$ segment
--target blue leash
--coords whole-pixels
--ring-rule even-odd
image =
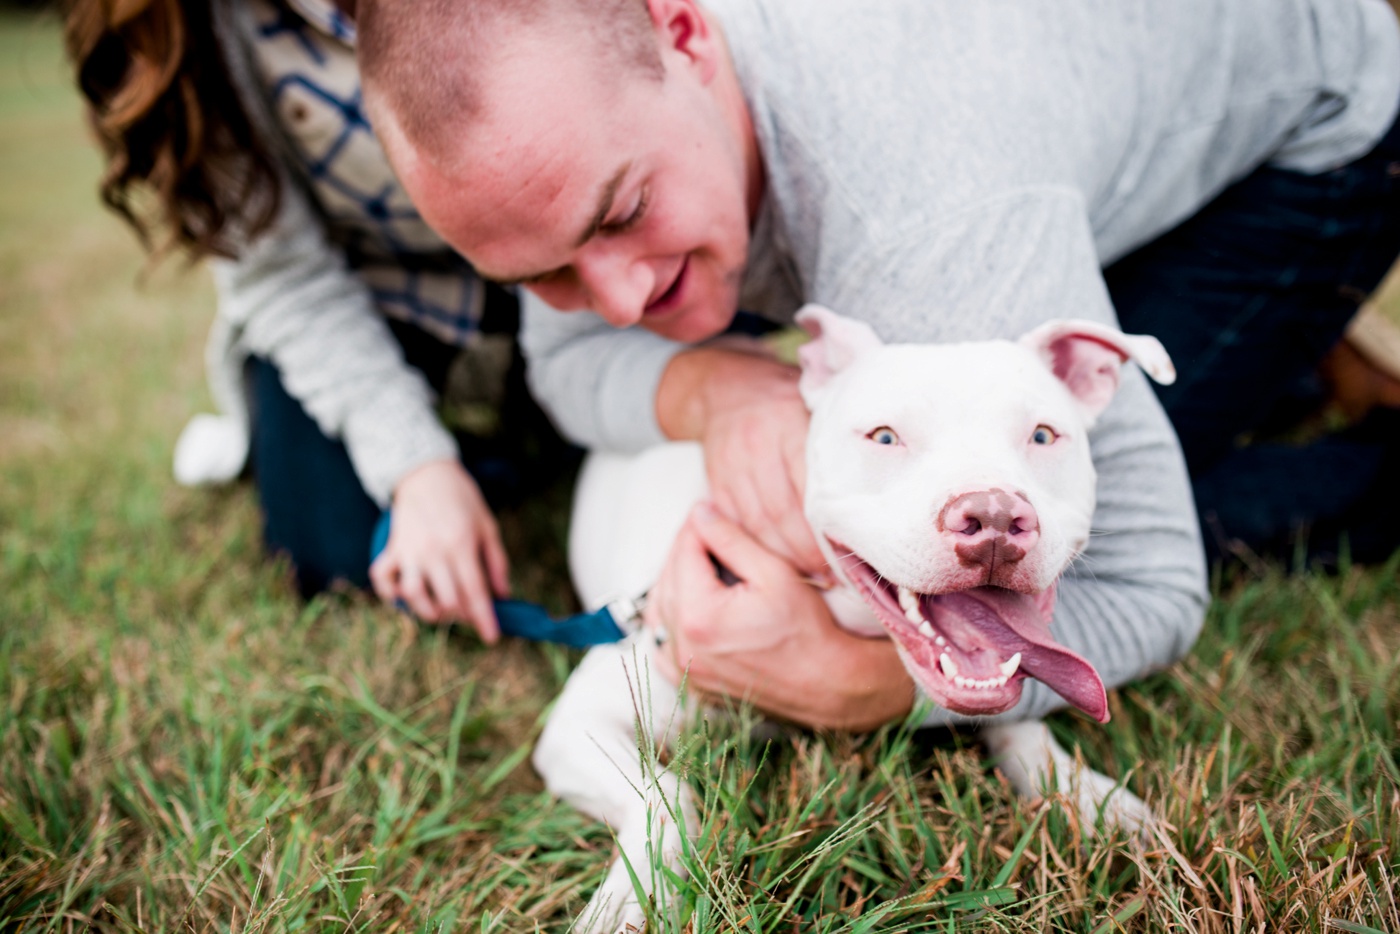
[[[619,641],[636,630],[644,603],[642,598],[617,600],[594,612],[577,614],[558,619],[553,618],[541,605],[519,600],[493,600],[493,606],[503,635],[582,648]],[[371,541],[370,558],[372,564],[387,544],[391,523],[391,510],[385,510],[377,523]],[[408,607],[400,606],[406,613]]]

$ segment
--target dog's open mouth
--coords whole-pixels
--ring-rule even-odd
[[[1009,709],[1019,701],[1025,677],[1035,677],[1101,723],[1109,720],[1105,688],[1093,665],[1056,642],[1050,633],[1049,622],[1033,596],[988,586],[953,593],[920,594],[889,583],[859,557],[833,542],[844,572],[876,614],[899,647],[911,673],[936,703],[963,715],[992,715]]]

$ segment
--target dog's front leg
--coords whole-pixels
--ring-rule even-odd
[[[991,724],[982,730],[982,737],[1000,770],[1019,795],[1032,800],[1049,792],[1062,795],[1076,811],[1086,833],[1092,834],[1099,816],[1103,815],[1106,827],[1116,826],[1133,833],[1146,834],[1156,817],[1145,802],[1112,779],[1085,766],[1059,744],[1042,721]]]
[[[549,790],[582,811],[609,824],[616,836],[620,852],[574,929],[580,932],[609,932],[641,927],[646,919],[640,900],[653,892],[660,865],[679,872],[683,836],[697,829],[695,802],[689,787],[657,762],[656,744],[670,744],[679,728],[679,697],[676,688],[651,669],[649,645],[637,638],[591,650],[570,677],[547,722],[534,753],[533,762]],[[633,885],[633,872],[642,891]]]

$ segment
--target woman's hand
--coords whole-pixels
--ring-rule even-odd
[[[890,640],[861,638],[836,626],[819,591],[809,580],[704,502],[696,507],[676,541],[646,609],[646,624],[664,634],[657,652],[663,673],[677,683],[684,672],[693,691],[744,699],[770,714],[814,728],[871,729],[909,713],[916,692]],[[718,578],[710,554],[741,580],[729,587]]]
[[[459,622],[471,624],[487,644],[496,642],[500,630],[492,606],[492,596],[505,597],[509,594],[508,561],[496,522],[474,481],[458,461],[432,461],[408,474],[395,489],[391,530],[386,547],[370,568],[370,577],[377,595],[386,602],[404,601],[418,618],[428,622]]]

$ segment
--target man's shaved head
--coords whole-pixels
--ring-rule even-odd
[[[700,341],[723,331],[735,313],[748,253],[749,229],[763,196],[763,165],[751,118],[719,21],[696,0],[367,0],[375,5],[361,19],[366,104],[393,168],[423,220],[486,279],[520,284],[557,309],[590,309],[615,326],[641,325],[675,341]]]
[[[486,106],[485,72],[509,44],[507,40],[523,30],[567,38],[571,43],[594,46],[600,70],[619,75],[639,73],[659,81],[663,73],[647,0],[357,0],[357,50],[362,81],[375,119],[390,119],[397,126],[391,131],[432,159],[452,161],[448,147],[464,126]]]

